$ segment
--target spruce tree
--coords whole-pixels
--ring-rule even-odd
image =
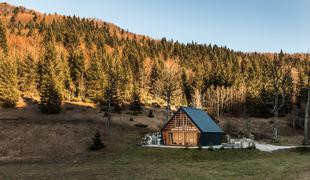
[[[96,55],[97,54],[93,54],[92,59],[91,57],[90,67],[86,73],[86,96],[92,100],[96,102],[100,101],[103,97],[103,93],[102,88],[103,90],[105,82],[104,79],[103,70],[101,64],[98,59]]]
[[[39,77],[39,84],[40,104],[39,106],[42,113],[49,114],[56,114],[60,112],[61,111],[62,97],[61,93],[57,87],[56,85],[57,77],[56,79],[55,68],[55,63],[57,56],[57,54],[54,46],[53,39],[50,43],[46,43],[45,46],[45,53],[43,58],[40,64],[38,69]]]
[[[79,87],[81,87],[81,81],[84,75],[85,71],[85,67],[84,56],[80,49],[74,49],[76,50],[72,50],[69,52],[69,56],[68,61],[70,69],[70,73],[72,80],[73,83],[76,88],[74,93],[75,95],[75,97],[80,97],[82,94],[83,93]]]
[[[93,144],[89,147],[89,150],[95,151],[105,148],[105,144],[102,142],[100,134],[98,130],[97,130],[93,139],[91,140],[93,140]]]
[[[182,92],[184,97],[185,97],[187,105],[190,106],[194,105],[193,104],[193,98],[194,90],[188,79],[187,75],[184,69],[183,70],[181,75],[182,85]]]
[[[31,91],[35,90],[36,73],[36,69],[37,67],[31,54],[28,54],[23,61],[19,61],[18,66],[18,73],[19,83],[19,87],[21,91]]]
[[[8,48],[6,34],[6,28],[2,22],[0,20],[0,46],[4,55],[7,55],[8,53]]]
[[[110,66],[108,70],[107,83],[107,85],[104,90],[104,100],[106,105],[111,106],[119,103],[119,97],[117,91],[118,81],[118,77],[117,73],[114,68]]]
[[[140,98],[140,92],[138,87],[136,86],[138,85],[135,85],[132,93],[132,98],[130,106],[131,110],[135,112],[133,113],[137,113],[142,110]]]
[[[157,91],[158,87],[158,82],[160,78],[161,72],[161,71],[157,62],[154,62],[152,66],[149,79],[150,79],[149,82],[150,82],[149,87],[150,87],[149,92],[150,94],[155,95]]]
[[[5,107],[11,108],[15,107],[17,102],[18,102],[19,96],[18,85],[16,64],[10,60],[6,58],[0,57],[0,106]]]

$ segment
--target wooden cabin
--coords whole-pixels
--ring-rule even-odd
[[[180,107],[170,120],[165,124],[161,131],[162,133],[163,143],[166,145],[194,146],[199,146],[220,145],[222,137],[223,132],[221,129],[212,119],[206,112],[201,109],[194,108],[190,107]]]

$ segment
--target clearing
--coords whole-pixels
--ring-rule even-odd
[[[147,118],[148,109],[138,116],[133,116],[126,112],[119,115],[114,114],[113,125],[107,129],[103,114],[99,109],[70,104],[61,115],[46,116],[38,114],[35,109],[0,110],[0,179],[310,179],[310,151],[288,150],[270,153],[256,150],[222,150],[214,151],[191,149],[152,148],[137,146],[143,134],[158,129],[162,123],[160,119],[164,117],[163,110],[154,108],[155,118]],[[96,129],[99,129],[106,148],[97,152],[90,152],[86,149],[91,143],[91,139]],[[150,129],[141,127],[135,127],[134,123],[146,123]],[[128,120],[132,117],[133,121]]]

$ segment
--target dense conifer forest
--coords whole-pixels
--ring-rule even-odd
[[[185,105],[205,108],[210,114],[215,115],[269,117],[277,114],[281,116],[293,114],[292,125],[297,128],[303,128],[304,111],[307,98],[307,88],[309,84],[309,57],[305,54],[288,54],[284,52],[272,53],[255,53],[237,52],[228,48],[215,45],[191,43],[186,44],[164,38],[160,39],[153,39],[149,37],[132,33],[120,28],[115,25],[95,19],[89,19],[51,14],[44,14],[20,7],[15,7],[0,2],[0,103],[2,107],[15,107],[20,97],[29,96],[38,98],[39,106],[43,113],[57,113],[61,111],[61,105],[63,101],[80,101],[93,102],[103,105],[111,105],[118,111],[127,107],[138,112],[142,105],[171,106]]]

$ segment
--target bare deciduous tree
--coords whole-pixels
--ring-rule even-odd
[[[279,115],[279,112],[282,108],[285,102],[285,82],[287,77],[288,77],[290,70],[289,64],[285,64],[283,51],[281,49],[281,52],[277,55],[275,55],[274,59],[270,62],[271,82],[273,86],[274,96],[273,110],[272,112],[274,116],[273,135],[273,139],[276,143],[279,139],[278,138]],[[279,100],[279,97],[281,97],[281,100]]]
[[[305,73],[307,77],[308,80],[307,85],[307,101],[305,113],[304,128],[304,142],[303,142],[305,145],[308,144],[308,125],[309,117],[310,95],[310,66],[309,53],[307,53],[306,56],[306,58],[303,64]]]
[[[178,85],[179,80],[179,76],[176,71],[176,67],[172,66],[171,66],[166,69],[163,70],[163,76],[161,86],[162,93],[164,96],[167,103],[167,106],[166,111],[167,109],[166,116],[166,121],[167,123],[169,119],[170,109],[170,105],[172,97],[176,94],[175,93],[179,88],[179,83]]]

